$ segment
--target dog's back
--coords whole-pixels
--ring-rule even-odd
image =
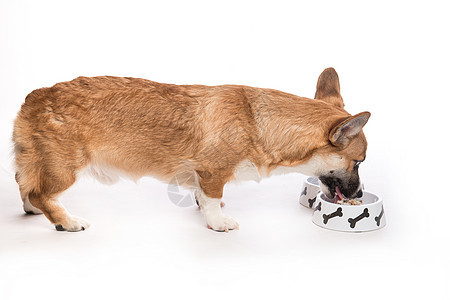
[[[249,106],[240,89],[234,86],[211,87],[201,86],[182,86],[158,83],[142,79],[107,77],[98,77],[92,78],[80,77],[72,81],[59,83],[52,87],[35,90],[27,96],[15,122],[13,137],[17,170],[17,180],[24,195],[33,192],[39,193],[44,189],[60,190],[52,183],[60,181],[61,189],[74,181],[77,173],[88,166],[94,166],[93,171],[103,168],[114,168],[134,178],[149,175],[162,179],[169,179],[179,173],[196,170],[208,169],[207,163],[220,165],[225,156],[227,165],[234,159],[229,147],[241,154],[249,149],[250,137],[255,131],[249,130],[249,126],[254,126]]]

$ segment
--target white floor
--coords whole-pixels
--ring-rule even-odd
[[[77,233],[57,232],[43,216],[24,216],[14,181],[5,171],[1,178],[0,243],[0,299],[119,299],[173,299],[177,298],[198,299],[255,299],[273,297],[280,299],[297,299],[309,296],[319,299],[345,299],[354,298],[375,299],[400,297],[404,299],[443,299],[449,296],[449,235],[443,228],[434,230],[441,222],[432,218],[427,209],[422,216],[414,216],[415,209],[401,210],[402,205],[392,199],[389,190],[378,191],[384,197],[388,225],[379,231],[359,234],[342,233],[324,230],[311,223],[310,210],[299,205],[297,201],[304,176],[294,174],[267,179],[260,183],[231,184],[226,187],[224,211],[234,217],[240,224],[241,230],[227,233],[218,233],[207,229],[197,206],[180,207],[173,204],[168,197],[168,185],[144,177],[137,185],[127,180],[112,186],[101,185],[88,178],[83,179],[62,196],[62,200],[70,212],[88,219],[92,225],[87,231]]]

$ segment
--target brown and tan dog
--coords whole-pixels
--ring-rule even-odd
[[[320,75],[314,100],[300,97],[275,90],[232,85],[219,86],[181,85],[162,84],[142,79],[107,77],[80,78],[33,91],[27,96],[15,121],[13,135],[16,169],[16,177],[26,213],[44,213],[57,230],[80,231],[90,226],[85,220],[69,214],[57,199],[58,195],[71,186],[81,171],[87,170],[102,182],[111,183],[117,180],[119,175],[126,175],[135,179],[145,176],[152,176],[167,181],[180,174],[191,174],[195,178],[196,196],[209,228],[219,231],[237,229],[238,225],[233,219],[222,213],[220,205],[224,186],[229,180],[256,179],[278,173],[297,172],[320,178],[322,189],[330,197],[334,196],[337,186],[347,198],[361,193],[358,166],[364,159],[367,145],[362,129],[371,113],[365,112],[352,116],[343,109],[338,76],[334,69],[328,68]]]

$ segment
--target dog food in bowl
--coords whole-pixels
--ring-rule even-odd
[[[358,199],[340,199],[342,200],[338,200],[337,199],[336,204],[343,205],[361,205],[362,203],[362,201]]]
[[[334,203],[341,205],[361,205],[363,200],[355,198],[353,199],[348,199],[344,197],[339,188],[340,187],[336,187],[336,195]]]

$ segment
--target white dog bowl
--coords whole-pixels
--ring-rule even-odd
[[[299,203],[304,206],[309,208],[313,208],[315,206],[316,198],[318,194],[321,190],[320,189],[318,178],[312,177],[308,177],[304,182],[302,187],[301,194],[299,199]]]
[[[382,201],[379,197],[372,193],[364,191],[362,197],[357,199],[362,200],[362,205],[344,205],[334,204],[334,199],[329,199],[322,193],[318,194],[314,205],[313,216],[313,222],[317,225],[324,228],[333,230],[349,232],[360,232],[371,231],[379,229],[386,225],[386,220]]]

